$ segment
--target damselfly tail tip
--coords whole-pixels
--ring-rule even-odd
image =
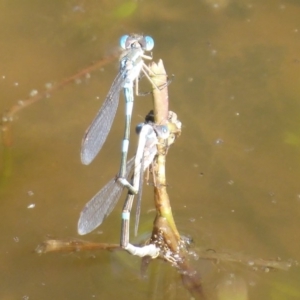
[[[82,164],[87,165],[88,165],[92,162],[93,158],[90,154],[89,156],[89,152],[88,154],[87,151],[82,150],[81,153],[81,160]]]
[[[89,231],[89,229],[88,231],[86,224],[87,226],[87,221],[83,221],[80,219],[79,218],[78,224],[77,231],[79,235],[84,235],[90,232]]]

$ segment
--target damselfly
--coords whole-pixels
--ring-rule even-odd
[[[78,233],[82,235],[89,233],[99,226],[107,216],[111,213],[118,201],[124,187],[118,180],[118,176],[108,182],[85,206],[81,212],[78,224]],[[139,137],[139,142],[136,156],[132,158],[127,162],[125,178],[129,180],[133,175],[133,186],[139,193],[142,192],[141,186],[142,182],[141,178],[144,172],[152,162],[157,152],[158,136],[165,139],[168,137],[169,133],[167,126],[161,125],[145,124],[142,128]],[[130,192],[129,193],[133,197],[124,206],[122,217],[122,222],[127,228],[129,225],[130,213],[134,194]],[[128,241],[129,236],[129,229],[122,229]],[[124,240],[123,236],[121,240]]]
[[[154,46],[154,41],[150,36],[132,35],[131,36],[125,35],[120,38],[120,46],[122,47],[123,51],[120,58],[120,70],[112,85],[104,102],[101,108],[85,134],[82,142],[81,155],[81,160],[83,164],[89,164],[96,156],[102,147],[107,137],[112,125],[115,116],[119,101],[119,94],[122,88],[124,91],[124,96],[126,104],[126,116],[124,137],[122,145],[122,153],[121,164],[119,174],[119,180],[133,192],[137,193],[125,178],[127,174],[126,170],[127,156],[129,144],[131,118],[134,98],[133,93],[133,89],[134,81],[137,81],[141,71],[149,78],[148,73],[148,68],[144,63],[143,59],[152,59],[152,57],[144,54],[145,51],[151,51]]]

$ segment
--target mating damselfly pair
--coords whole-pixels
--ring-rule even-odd
[[[120,91],[123,89],[126,106],[125,121],[125,130],[122,145],[122,153],[120,170],[118,175],[110,181],[87,203],[81,213],[78,225],[78,234],[86,234],[90,232],[100,225],[105,217],[113,210],[121,194],[123,187],[127,187],[129,191],[128,196],[125,202],[122,217],[122,229],[121,246],[126,247],[129,242],[129,221],[133,198],[139,191],[139,200],[141,196],[141,184],[144,171],[152,162],[157,152],[156,146],[158,142],[158,138],[168,139],[168,130],[167,126],[150,124],[145,124],[142,128],[139,137],[139,141],[136,156],[127,162],[127,156],[129,144],[130,128],[134,97],[133,88],[134,84],[138,87],[138,80],[142,72],[149,80],[149,68],[144,64],[144,59],[151,61],[152,57],[144,54],[147,51],[152,51],[154,44],[153,40],[150,36],[130,35],[121,36],[120,45],[123,51],[120,57],[120,69],[101,108],[90,126],[87,130],[83,139],[81,153],[81,160],[83,164],[90,164],[102,147],[107,137],[112,125],[118,105]],[[130,180],[133,171],[132,182]]]

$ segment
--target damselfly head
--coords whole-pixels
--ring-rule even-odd
[[[120,39],[120,47],[125,50],[132,48],[135,48],[140,47],[144,50],[146,51],[150,51],[152,50],[154,46],[154,42],[153,38],[149,36],[135,35],[130,35],[132,36],[127,35],[123,35]],[[138,47],[137,45],[138,42]]]

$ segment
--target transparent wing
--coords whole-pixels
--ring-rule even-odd
[[[86,234],[92,231],[100,225],[103,221],[111,212],[114,208],[118,201],[121,195],[123,188],[121,184],[117,182],[115,178],[114,178],[106,184],[85,206],[81,212],[80,217],[78,223],[78,234],[82,235]],[[126,173],[126,178],[128,178],[133,171],[134,163],[134,157],[127,162]]]
[[[83,164],[90,164],[98,153],[102,147],[107,137],[112,125],[115,116],[119,101],[119,96],[120,92],[124,85],[123,73],[120,72],[115,79],[105,100],[102,106],[98,112],[95,118],[87,130],[84,136],[82,141],[81,154],[81,160]]]

